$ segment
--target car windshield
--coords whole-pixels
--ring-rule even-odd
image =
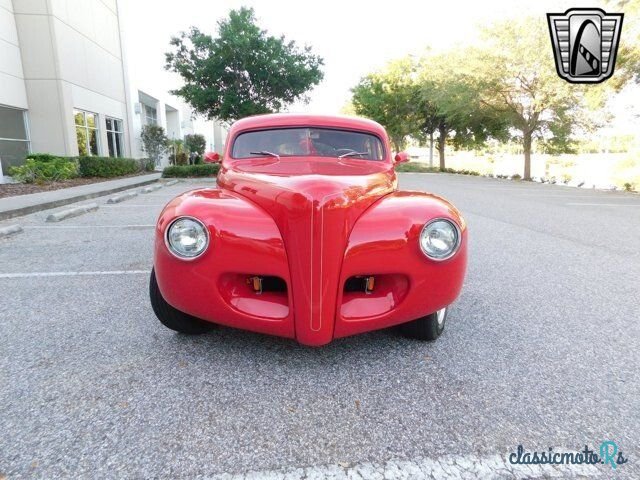
[[[383,160],[383,147],[379,138],[373,134],[325,128],[283,128],[248,132],[238,135],[233,145],[232,158],[247,158],[268,156],[288,157],[293,156],[348,157],[357,159],[378,160]]]

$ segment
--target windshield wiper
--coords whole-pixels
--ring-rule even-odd
[[[338,158],[343,158],[351,156],[356,156],[368,155],[369,152],[360,152],[352,151],[338,156]]]
[[[279,159],[281,157],[277,154],[269,151],[263,150],[259,151],[255,151],[249,152],[250,154],[255,155],[264,155],[274,157]]]

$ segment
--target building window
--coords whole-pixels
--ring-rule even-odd
[[[124,157],[124,144],[123,137],[122,120],[111,118],[106,118],[106,127],[108,147],[108,152],[110,157]]]
[[[77,138],[78,150],[80,156],[90,156],[99,154],[99,143],[98,139],[99,135],[98,128],[98,115],[94,113],[77,110],[74,110],[74,114]]]
[[[156,125],[158,124],[157,117],[157,112],[156,108],[151,107],[145,104],[143,104],[144,106],[145,120],[145,125]]]
[[[30,152],[30,146],[25,111],[7,107],[0,106],[0,175],[8,175],[10,167],[23,164],[25,158]]]

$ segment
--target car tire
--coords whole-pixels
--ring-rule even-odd
[[[401,331],[405,336],[419,340],[426,341],[432,341],[437,339],[443,332],[445,325],[448,311],[448,307],[445,308],[426,316],[404,324],[400,326]]]
[[[158,286],[154,270],[152,270],[150,278],[149,289],[151,304],[154,312],[162,324],[168,328],[181,333],[194,335],[206,333],[215,327],[215,325],[204,321],[180,311],[176,309],[166,302],[161,293]]]

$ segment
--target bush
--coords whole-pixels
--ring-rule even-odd
[[[178,153],[175,156],[175,164],[178,165],[187,165],[189,162],[189,157],[187,153],[183,151]]]
[[[521,180],[521,175],[517,174],[515,174],[511,176],[511,179],[514,180]]]
[[[87,156],[79,158],[79,172],[82,177],[100,177],[107,178],[121,176],[136,173],[142,170],[139,161],[132,159],[122,158]]]
[[[26,160],[24,165],[9,168],[9,174],[14,177],[17,181],[25,183],[40,183],[64,180],[67,180],[78,176],[78,165],[74,160],[66,157],[57,157],[53,155],[43,154],[31,154]]]
[[[148,158],[144,158],[140,159],[136,159],[139,165],[139,169],[140,171],[144,171],[151,172],[155,170],[155,163],[152,159]]]
[[[71,157],[67,157],[61,156],[45,153],[32,153],[27,156],[26,159],[31,159],[35,160],[39,162],[54,162],[57,160],[61,159],[72,162],[75,162],[75,158]]]
[[[185,165],[169,166],[164,169],[162,176],[166,178],[177,177],[183,178],[186,177],[203,177],[216,176],[219,170],[220,166],[219,164],[202,164],[198,165]]]
[[[413,172],[430,173],[437,172],[440,170],[436,167],[431,167],[425,164],[419,163],[405,162],[407,163],[403,163],[395,165],[395,170],[398,172]]]

